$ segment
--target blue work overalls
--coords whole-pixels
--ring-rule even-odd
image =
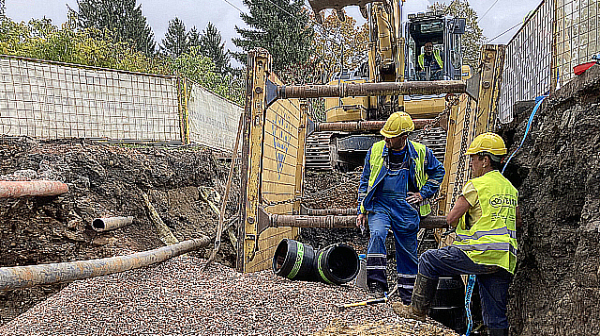
[[[391,228],[395,238],[398,284],[398,291],[401,298],[405,303],[409,304],[418,268],[417,247],[417,233],[419,229],[420,216],[416,208],[405,201],[408,191],[410,175],[409,155],[405,155],[402,166],[397,170],[387,169],[386,175],[375,190],[372,211],[368,216],[368,222],[370,233],[370,239],[367,254],[367,282],[378,282],[383,287],[387,289],[386,269],[387,265],[387,252],[385,246],[385,242],[389,229]]]

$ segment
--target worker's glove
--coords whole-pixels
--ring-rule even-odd
[[[407,197],[406,200],[409,204],[417,204],[423,201],[423,199],[422,195],[418,192],[414,193],[415,192],[409,192]]]

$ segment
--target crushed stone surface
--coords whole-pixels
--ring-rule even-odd
[[[206,260],[189,255],[178,257],[155,266],[107,276],[73,282],[62,290],[0,328],[0,335],[239,335],[310,335],[316,332],[318,336],[337,335],[457,335],[440,325],[401,319],[394,314],[390,304],[383,304],[340,310],[340,304],[364,300],[368,297],[363,290],[352,285],[336,286],[312,282],[292,281],[275,275],[270,271],[247,274],[241,274],[230,268],[219,264],[213,264],[207,271],[202,270]]]

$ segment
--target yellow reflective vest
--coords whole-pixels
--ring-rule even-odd
[[[370,164],[370,172],[368,184],[367,194],[373,192],[374,185],[383,178],[378,178],[384,163],[383,153],[385,145],[385,141],[383,140],[376,143],[372,146],[369,164]],[[426,146],[416,142],[410,141],[418,155],[417,158],[413,158],[415,170],[415,179],[416,185],[419,190],[424,186],[428,179],[428,175],[424,171],[426,155]],[[422,217],[429,215],[431,212],[430,202],[426,200],[421,206],[420,204],[419,212]],[[361,213],[366,211],[361,203]]]
[[[438,65],[441,67],[439,68],[443,68],[443,61],[441,57],[440,52],[439,50],[434,50],[433,53],[433,57]],[[418,63],[421,69],[424,69],[424,58],[425,54],[420,54],[418,57]]]
[[[482,211],[482,217],[474,223],[466,223],[467,213],[460,219],[456,230],[457,238],[453,245],[463,250],[470,259],[477,264],[496,265],[501,267],[514,274],[516,266],[518,246],[516,236],[516,210],[518,203],[518,192],[506,178],[499,171],[495,170],[470,181],[477,191],[478,198]]]

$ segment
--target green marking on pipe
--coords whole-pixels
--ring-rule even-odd
[[[333,284],[325,275],[322,269],[321,264],[321,259],[324,253],[325,252],[320,252],[322,253],[319,253],[317,265],[318,271],[322,280],[329,284]]]
[[[293,280],[296,276],[302,264],[304,252],[304,246],[302,243],[296,242],[297,246],[297,253],[294,266],[293,267],[288,276],[288,278]]]

